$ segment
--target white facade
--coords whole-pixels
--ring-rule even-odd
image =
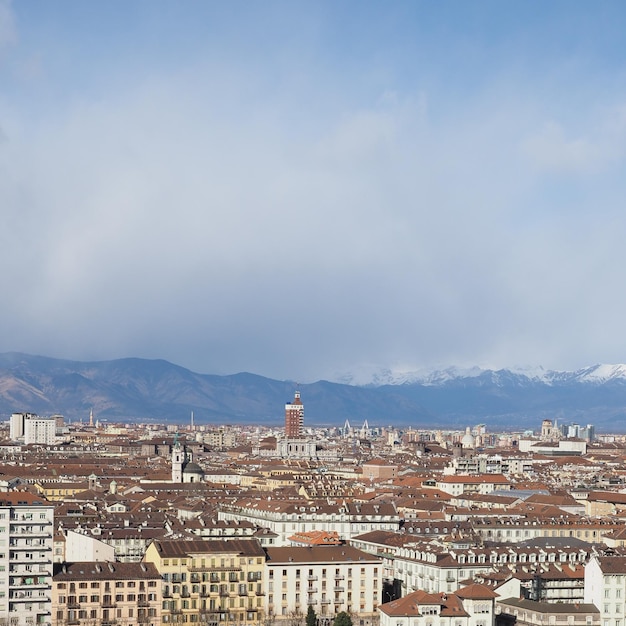
[[[36,417],[35,415],[27,413],[12,413],[10,420],[10,440],[15,441],[22,439],[24,436],[25,420],[28,418]]]
[[[56,420],[51,418],[42,418],[34,416],[28,416],[24,422],[24,441],[26,445],[33,444],[54,445],[56,437]]]
[[[0,619],[13,626],[23,626],[50,623],[51,597],[53,541],[53,507],[37,504],[13,504],[14,496],[10,501],[4,500],[0,501],[0,544],[5,546],[0,552]]]
[[[116,560],[115,555],[115,547],[87,534],[68,530],[66,533],[65,550],[65,561],[72,563],[79,562],[111,562]]]
[[[440,626],[493,626],[495,614],[494,600],[495,594],[490,590],[479,585],[472,585],[454,594],[432,594],[419,590],[399,599],[386,603],[379,608],[380,618],[380,626],[432,626],[436,624]],[[467,594],[463,596],[467,589]]]
[[[358,503],[345,503],[338,505],[315,506],[281,505],[270,501],[252,500],[223,506],[218,513],[218,520],[228,520],[247,521],[257,526],[267,528],[276,534],[275,546],[291,546],[290,536],[297,533],[312,531],[336,531],[341,539],[348,540],[358,535],[376,530],[398,531],[400,518],[393,504]]]
[[[348,546],[315,546],[313,547],[267,548],[268,557],[265,573],[265,588],[267,592],[267,611],[278,621],[291,619],[295,616],[307,614],[308,606],[312,606],[320,620],[330,619],[340,612],[345,611],[365,620],[374,618],[378,604],[382,601],[382,560]]]
[[[584,602],[595,605],[600,612],[602,626],[624,626],[626,615],[626,556],[594,556],[590,560],[585,569]]]

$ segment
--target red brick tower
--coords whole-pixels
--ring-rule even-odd
[[[300,392],[296,390],[295,394],[294,401],[285,405],[285,437],[288,439],[296,439],[301,438],[304,415],[304,407],[300,398]]]

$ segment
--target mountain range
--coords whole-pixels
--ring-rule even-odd
[[[370,426],[394,426],[425,428],[460,428],[482,422],[493,429],[538,429],[543,418],[558,418],[559,422],[593,423],[599,432],[622,432],[626,430],[626,365],[597,365],[572,372],[542,370],[494,370],[450,368],[436,371],[402,372],[371,370],[337,376],[336,382],[324,381],[299,385],[289,381],[280,381],[249,373],[241,373],[225,376],[199,374],[166,361],[130,358],[96,362],[71,361],[11,352],[0,354],[0,416],[7,420],[12,412],[30,412],[42,415],[62,414],[70,420],[87,420],[92,409],[97,419],[113,421],[153,421],[179,423],[188,422],[193,411],[195,423],[240,423],[278,425],[283,424],[285,403],[292,400],[296,389],[300,390],[305,407],[305,425],[343,425],[346,419],[355,427],[367,420]]]

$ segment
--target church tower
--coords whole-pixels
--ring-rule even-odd
[[[183,483],[183,467],[185,463],[185,451],[178,438],[178,435],[176,435],[171,457],[172,477],[172,483]]]
[[[285,437],[288,439],[299,439],[302,435],[302,430],[304,415],[304,407],[300,398],[300,392],[296,390],[293,402],[285,404]]]

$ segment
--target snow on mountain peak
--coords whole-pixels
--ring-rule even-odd
[[[494,380],[501,378],[501,374],[512,374],[526,379],[530,382],[538,382],[550,385],[558,383],[576,382],[594,384],[602,384],[609,381],[622,380],[626,381],[626,364],[599,364],[573,371],[546,370],[540,366],[519,366],[497,370],[481,368],[477,366],[466,368],[452,366],[439,369],[383,368],[371,365],[362,365],[352,371],[334,375],[329,380],[340,383],[357,386],[374,386],[412,384],[419,384],[427,386],[439,386],[455,379],[474,378],[490,372]]]
[[[598,364],[575,372],[576,377],[580,382],[603,383],[611,380],[622,379],[626,379],[626,365],[622,364],[616,364],[612,365],[608,364]]]

